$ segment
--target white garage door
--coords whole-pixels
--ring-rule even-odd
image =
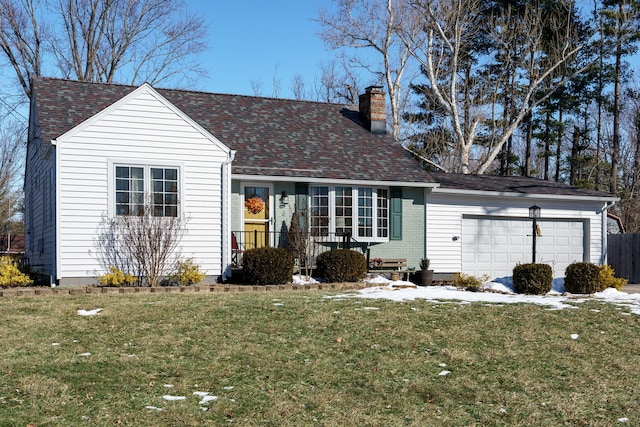
[[[527,219],[515,219],[471,217],[463,219],[462,246],[462,272],[479,276],[487,273],[492,279],[511,276],[513,268],[519,263],[530,263],[532,259],[532,221]],[[584,221],[538,220],[540,234],[537,238],[536,262],[552,265],[554,277],[563,277],[566,267],[573,262],[584,260],[585,248],[584,230],[585,226]]]

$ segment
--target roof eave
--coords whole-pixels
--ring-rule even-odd
[[[335,184],[337,183],[353,185],[382,186],[410,187],[421,188],[437,188],[440,184],[432,182],[389,181],[387,180],[367,180],[349,179],[327,178],[322,178],[298,176],[284,176],[264,175],[232,174],[232,179],[236,180],[268,182],[305,182],[315,184]]]
[[[553,200],[595,201],[604,202],[616,202],[620,200],[620,198],[615,196],[598,196],[576,195],[547,194],[539,193],[525,193],[509,192],[489,191],[454,189],[439,187],[433,190],[433,194],[454,195],[461,195],[487,197],[497,197],[495,196],[514,198],[529,198]]]

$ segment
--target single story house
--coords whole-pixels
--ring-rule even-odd
[[[143,203],[151,203],[156,215],[188,218],[186,231],[179,246],[184,257],[193,257],[211,282],[227,278],[237,253],[254,246],[281,245],[295,212],[301,228],[328,247],[345,238],[374,258],[405,258],[409,268],[419,268],[420,259],[428,257],[437,276],[463,271],[473,275],[509,276],[516,263],[530,262],[533,228],[527,213],[533,204],[542,208],[537,241],[538,261],[553,264],[555,277],[562,277],[566,266],[573,261],[606,262],[606,212],[618,199],[608,194],[535,179],[428,173],[385,131],[385,95],[379,87],[369,87],[357,106],[154,88],[148,84],[137,87],[46,78],[33,79],[25,177],[25,254],[34,269],[51,278],[51,284],[68,285],[92,284],[107,268],[96,254],[96,235],[103,219],[135,212]]]

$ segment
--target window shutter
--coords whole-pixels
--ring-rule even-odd
[[[402,240],[402,188],[398,187],[394,187],[390,189],[390,240]]]
[[[295,183],[295,210],[298,214],[300,221],[300,226],[302,230],[307,230],[308,201],[309,187],[307,183]]]

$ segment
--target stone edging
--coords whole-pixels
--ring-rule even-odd
[[[370,286],[362,282],[347,283],[328,283],[297,285],[290,284],[282,285],[232,285],[226,284],[200,285],[181,287],[101,287],[95,286],[77,287],[31,288],[27,287],[0,289],[0,297],[41,296],[76,295],[95,294],[147,294],[156,293],[160,294],[173,293],[204,293],[211,292],[215,293],[226,292],[257,292],[294,290],[358,290]]]

